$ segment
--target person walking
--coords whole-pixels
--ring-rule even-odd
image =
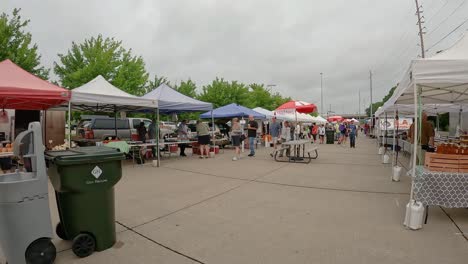
[[[251,157],[255,156],[255,140],[257,136],[258,124],[254,119],[253,115],[249,115],[249,120],[247,130],[248,128],[248,134],[249,142],[250,154],[247,156]]]
[[[210,141],[210,135],[209,128],[208,124],[205,123],[200,120],[197,120],[196,129],[196,130],[198,137],[198,142],[200,146],[200,157],[201,159],[210,157],[209,156],[209,151],[210,151],[209,147]],[[206,154],[204,157],[204,153]]]
[[[177,133],[178,135],[178,139],[182,141],[184,141],[188,140],[188,131],[187,120],[182,120],[178,127]],[[186,147],[186,144],[179,144],[180,152],[180,156],[185,157],[186,157],[185,151]]]
[[[281,131],[281,143],[291,141],[291,133],[290,124],[287,120],[286,122],[285,120],[283,128]],[[279,155],[279,157],[283,157],[284,153],[284,148]],[[286,153],[286,155],[290,155],[289,150],[287,150]]]
[[[357,132],[357,127],[352,120],[348,128],[349,134],[350,144],[350,148],[355,148],[355,144]]]
[[[311,130],[312,130],[311,132],[313,140],[313,141],[311,142],[316,143],[317,139],[318,132],[319,128],[317,124],[316,126],[316,123],[313,123],[312,126]]]
[[[269,126],[269,130],[272,137],[274,150],[275,151],[277,147],[277,142],[281,132],[281,127],[279,123],[277,122],[276,117],[273,117]],[[273,156],[273,152],[269,155]]]
[[[320,144],[323,144],[324,143],[325,133],[325,127],[323,123],[318,129],[319,138]]]
[[[234,161],[236,161],[240,159],[240,152],[241,136],[243,133],[243,131],[238,119],[239,118],[233,118],[232,122],[231,131],[231,140],[232,144],[235,148],[235,156],[231,159]]]

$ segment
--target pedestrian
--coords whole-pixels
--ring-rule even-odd
[[[154,120],[153,119],[148,128],[148,139],[154,142],[151,143],[154,143],[156,139],[156,124]],[[151,148],[153,156],[154,157],[156,157],[156,148],[157,147],[153,146]]]
[[[344,122],[342,122],[339,126],[339,131],[338,133],[340,134],[340,138],[339,139],[338,144],[342,144],[345,140],[346,128],[346,126]]]
[[[277,142],[281,132],[281,127],[279,123],[277,122],[276,117],[273,117],[269,126],[269,130],[272,137],[274,150],[275,151],[277,147]],[[269,155],[273,156],[273,152]]]
[[[205,123],[200,120],[197,120],[196,129],[197,134],[198,142],[200,146],[200,159],[207,158],[209,157],[210,148],[210,135],[209,128],[208,124]]]
[[[320,144],[323,144],[324,143],[325,133],[325,127],[323,123],[318,129],[319,138],[320,140]]]
[[[311,134],[312,134],[313,142],[314,144],[317,140],[317,138],[319,127],[315,124],[317,123],[313,123],[312,125],[312,129]]]
[[[355,148],[355,143],[357,132],[357,127],[352,120],[348,128],[349,134],[350,144],[350,148]]]
[[[247,156],[251,157],[255,156],[255,140],[257,136],[258,124],[254,119],[255,118],[251,115],[249,115],[248,130],[248,134],[249,142],[250,154]]]
[[[421,127],[418,128],[418,133],[420,133],[420,139],[418,149],[418,164],[424,163],[425,159],[425,155],[427,150],[434,146],[434,142],[435,132],[433,125],[427,120],[427,114],[423,111],[421,118]],[[408,138],[409,142],[414,143],[414,120],[409,129]]]
[[[281,141],[282,143],[287,142],[291,140],[291,133],[290,124],[287,120],[286,122],[285,120],[283,128],[281,131]],[[279,157],[283,157],[284,153],[284,148],[279,155]],[[287,157],[289,155],[289,153],[289,148],[286,152]]]
[[[294,134],[294,140],[298,140],[300,139],[301,129],[301,124],[298,122],[297,122],[295,127]]]
[[[182,120],[178,127],[177,133],[178,135],[178,139],[182,141],[187,141],[188,139],[188,131],[187,120]],[[180,150],[180,156],[185,157],[186,157],[185,151],[186,147],[186,144],[179,144]]]
[[[335,141],[338,141],[338,144],[340,144],[341,138],[340,123],[339,125],[337,121],[334,125],[335,135]]]
[[[241,136],[243,133],[243,131],[238,119],[239,118],[233,118],[231,128],[231,140],[232,144],[235,148],[235,156],[231,159],[234,161],[236,161],[240,159],[240,152]]]
[[[138,136],[138,140],[144,143],[146,140],[147,129],[146,128],[144,124],[144,122],[140,122],[139,126],[137,128]]]

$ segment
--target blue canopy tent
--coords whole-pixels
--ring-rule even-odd
[[[265,119],[266,117],[265,115],[257,112],[246,107],[234,103],[224,106],[220,107],[208,112],[204,113],[200,115],[200,118],[222,118],[247,117],[250,115],[257,119]]]
[[[141,97],[147,99],[156,100],[159,104],[159,112],[161,113],[168,114],[186,112],[196,112],[209,111],[213,109],[213,104],[197,100],[180,93],[167,85],[163,83],[159,87]]]
[[[208,111],[213,109],[213,104],[201,101],[200,101],[180,93],[167,85],[163,83],[158,87],[152,91],[142,96],[142,98],[154,100],[158,102],[160,106],[157,110],[157,124],[159,129],[159,113],[170,114],[188,112],[195,112]],[[157,163],[158,167],[160,166],[159,147],[158,152]],[[159,131],[157,137],[157,143],[159,146]]]

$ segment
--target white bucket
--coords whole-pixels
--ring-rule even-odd
[[[384,164],[388,164],[390,162],[390,158],[388,154],[384,154],[382,157],[382,163]]]
[[[266,138],[265,140],[265,146],[266,148],[270,147],[270,143]]]
[[[384,154],[384,150],[385,150],[383,146],[381,147],[379,147],[378,152],[379,156],[380,155]]]
[[[393,169],[393,174],[392,181],[400,181],[401,171],[402,171],[402,167],[398,166],[394,166]]]
[[[209,152],[211,158],[214,158],[215,156],[215,152]]]
[[[159,166],[158,165],[158,160],[153,160],[152,162],[152,166],[155,167]]]

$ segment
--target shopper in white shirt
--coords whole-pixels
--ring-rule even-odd
[[[325,133],[325,127],[323,123],[318,129],[319,136],[320,142],[320,144],[323,144],[324,143]]]

